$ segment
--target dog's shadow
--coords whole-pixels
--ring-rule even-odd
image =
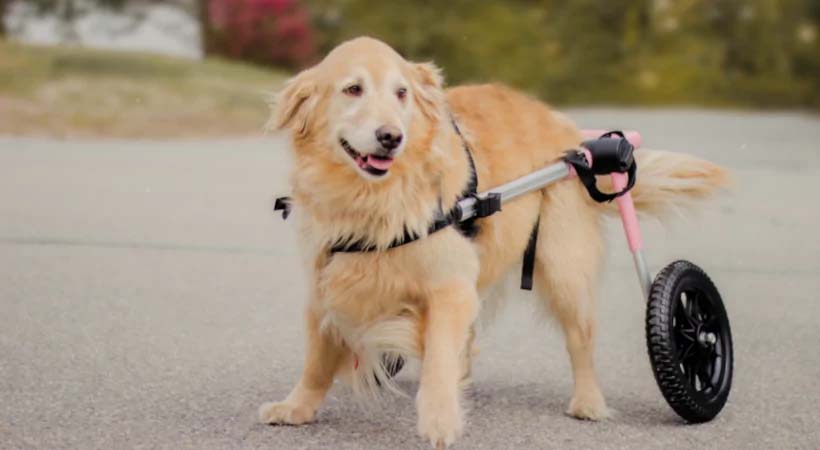
[[[348,392],[341,390],[332,392],[313,425],[298,427],[281,427],[257,424],[249,432],[249,436],[297,443],[299,448],[343,448],[342,443],[366,442],[369,448],[427,448],[427,444],[420,440],[416,434],[416,418],[414,396],[418,386],[416,381],[401,378],[396,384],[407,397],[386,393],[378,405],[366,406],[357,403]],[[580,421],[566,415],[565,411],[569,398],[564,386],[551,387],[548,383],[525,383],[504,385],[496,382],[473,383],[465,390],[464,405],[467,411],[468,423],[465,429],[465,439],[481,439],[483,434],[494,431],[500,433],[499,422],[516,424],[517,429],[541,429],[545,423],[558,422],[567,427],[594,427],[599,425],[593,422]],[[678,427],[684,424],[663,402],[646,401],[646,396],[636,396],[625,393],[608,397],[611,406],[615,406],[614,416],[601,426],[609,428],[621,425],[628,427],[655,428]]]
[[[333,389],[329,394],[314,423],[303,426],[282,426],[259,424],[253,424],[242,441],[254,448],[256,443],[268,442],[267,448],[303,448],[307,449],[322,448],[337,448],[356,447],[355,443],[366,444],[366,448],[389,448],[393,449],[416,448],[430,448],[416,434],[416,419],[413,394],[417,391],[417,382],[409,380],[395,380],[396,387],[408,395],[402,396],[387,392],[376,402],[366,403],[357,401],[347,389]]]

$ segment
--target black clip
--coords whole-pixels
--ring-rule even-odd
[[[616,131],[606,133],[599,139],[586,141],[582,144],[590,153],[592,157],[592,166],[587,159],[585,153],[579,150],[573,150],[567,151],[564,157],[564,161],[573,166],[578,177],[593,200],[600,203],[609,202],[627,193],[635,184],[637,166],[633,154],[634,147],[623,137],[623,133]],[[613,193],[603,193],[597,187],[595,175],[603,175],[612,173],[626,173],[628,179],[626,187],[619,192]]]
[[[487,194],[483,198],[477,195],[472,196],[477,200],[474,208],[475,212],[475,217],[481,218],[489,216],[501,210],[501,193],[496,193],[492,192]]]
[[[592,172],[597,175],[606,175],[614,172],[621,173],[627,173],[634,164],[634,147],[624,136],[622,132],[618,131],[610,131],[598,138],[584,141],[581,146],[589,150],[592,157]]]
[[[283,220],[287,219],[292,211],[292,198],[287,196],[281,197],[275,199],[274,207],[274,211],[282,210],[282,216]]]

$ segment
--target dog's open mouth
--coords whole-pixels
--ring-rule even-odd
[[[375,176],[382,176],[386,174],[393,163],[393,157],[379,156],[371,154],[367,155],[363,155],[356,151],[345,139],[341,138],[340,143],[345,151],[357,164],[359,168],[368,173]]]

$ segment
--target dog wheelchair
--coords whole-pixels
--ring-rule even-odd
[[[630,189],[635,184],[637,169],[632,151],[642,143],[638,132],[603,132],[599,130],[584,130],[584,136],[591,139],[584,141],[579,150],[568,152],[563,160],[503,185],[459,202],[461,221],[486,213],[486,208],[494,209],[515,198],[568,178],[579,178],[593,199],[599,202],[616,201],[644,299],[648,302],[645,321],[647,350],[656,380],[662,394],[674,411],[689,423],[709,422],[720,412],[727,400],[731,387],[733,371],[733,345],[728,316],[717,288],[703,270],[691,262],[679,260],[665,266],[653,280],[643,254],[643,241]],[[595,183],[595,175],[610,175],[616,193],[601,193]]]
[[[733,371],[733,348],[729,320],[719,292],[707,274],[693,263],[681,259],[665,266],[653,280],[643,254],[643,241],[630,190],[635,183],[638,171],[633,152],[642,142],[638,132],[583,130],[585,140],[578,149],[567,152],[564,158],[548,166],[485,192],[466,196],[448,213],[443,226],[462,223],[500,211],[504,203],[562,180],[578,178],[596,202],[616,202],[647,307],[645,321],[647,349],[655,379],[665,400],[678,415],[691,424],[711,421],[721,410],[727,401],[731,387]],[[537,231],[537,224],[523,259],[522,289],[530,289],[532,285],[532,269]],[[388,376],[395,376],[404,366],[404,358],[384,356],[383,365]],[[604,193],[597,189],[596,176],[610,175],[615,193]],[[283,197],[276,200],[274,210],[282,210],[285,219],[290,211],[289,198]],[[370,251],[357,247],[354,251]]]

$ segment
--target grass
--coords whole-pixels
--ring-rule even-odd
[[[204,137],[260,133],[268,114],[267,95],[276,89],[284,78],[284,74],[248,65],[215,59],[194,61],[141,53],[95,50],[73,47],[44,47],[25,45],[0,40],[0,135],[94,136],[140,138],[171,137]]]

